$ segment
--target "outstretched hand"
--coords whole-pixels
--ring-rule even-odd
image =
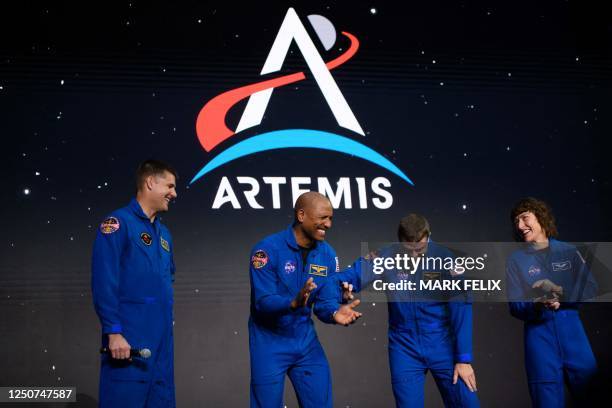
[[[363,314],[353,309],[360,304],[360,300],[357,299],[352,302],[347,304],[342,305],[336,312],[333,317],[335,322],[342,325],[347,326],[355,322]]]
[[[354,299],[353,290],[353,285],[348,283],[349,282],[343,282],[341,283],[342,291],[342,299],[343,303],[346,303]]]
[[[310,277],[296,296],[291,303],[291,309],[297,309],[303,307],[307,305],[308,299],[312,291],[318,287],[314,282],[313,278]]]

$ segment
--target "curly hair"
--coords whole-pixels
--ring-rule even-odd
[[[515,220],[517,216],[525,212],[530,212],[534,214],[546,234],[547,237],[556,237],[558,233],[554,216],[549,205],[543,201],[532,197],[527,197],[519,200],[514,206],[510,214],[510,220],[512,224],[514,239],[519,242],[523,241],[523,237],[517,229]]]

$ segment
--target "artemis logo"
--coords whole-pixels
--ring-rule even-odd
[[[352,58],[359,48],[359,40],[349,32],[341,32],[350,42],[348,49],[341,55],[325,63],[294,9],[289,8],[260,74],[265,75],[277,72],[281,69],[291,44],[295,42],[324,97],[339,126],[365,137],[364,132],[330,72]],[[208,152],[237,133],[260,125],[274,89],[303,80],[305,76],[303,72],[296,72],[227,91],[208,101],[200,111],[196,123],[196,131],[200,144]],[[413,186],[412,181],[396,166],[382,155],[355,140],[326,131],[309,129],[283,129],[253,136],[229,147],[210,160],[191,180],[190,185],[210,172],[231,161],[264,151],[289,148],[330,150],[366,160],[387,170]],[[330,50],[336,41],[336,32],[332,23],[323,16],[309,15],[308,19],[326,50]],[[225,203],[230,203],[233,208],[241,208],[236,196],[227,177],[223,177],[212,208],[219,208]],[[388,191],[382,190],[380,186],[391,187],[390,181],[383,177],[378,177],[370,183],[374,194],[384,198],[385,206],[377,206],[375,197],[372,201],[377,208],[388,208],[393,200]],[[264,208],[254,200],[259,192],[259,182],[251,177],[237,177],[238,183],[250,185],[251,189],[243,192],[248,204],[253,208]],[[225,122],[227,112],[237,103],[248,98],[248,102],[235,131],[228,128]],[[325,177],[318,177],[319,191],[330,197],[347,194],[345,177],[338,180],[336,192],[325,187],[331,185]],[[367,198],[364,192],[365,178],[354,178],[359,190],[360,208],[367,208]],[[272,188],[273,208],[281,208],[277,196],[279,183],[274,182]],[[350,200],[344,198],[345,208],[351,208]],[[270,184],[265,180],[276,178],[264,177],[264,184]],[[292,187],[294,203],[296,189]]]

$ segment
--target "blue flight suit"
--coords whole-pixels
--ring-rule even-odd
[[[290,225],[286,230],[268,236],[252,248],[250,267],[251,299],[249,326],[249,336],[251,371],[251,384],[250,389],[251,407],[282,407],[285,374],[289,375],[301,407],[323,408],[332,406],[332,391],[330,370],[326,357],[317,337],[311,315],[312,308],[319,319],[327,323],[333,323],[333,313],[337,310],[338,302],[335,297],[328,301],[318,298],[321,289],[328,281],[338,284],[332,278],[338,270],[338,260],[332,247],[325,242],[315,242],[304,263],[292,229]],[[289,305],[311,276],[318,287],[310,295],[307,306],[292,311]]]
[[[472,310],[471,297],[465,293],[452,293],[436,294],[404,290],[400,291],[387,291],[389,328],[388,332],[389,346],[389,358],[393,391],[397,407],[424,407],[424,384],[427,371],[431,371],[446,407],[479,407],[479,401],[476,393],[469,390],[463,380],[458,379],[457,384],[452,385],[455,363],[472,363]],[[341,272],[340,278],[351,282],[357,292],[379,278],[386,282],[398,283],[403,280],[418,282],[422,280],[459,279],[446,270],[424,270],[420,268],[413,274],[395,270],[385,270],[383,274],[377,275],[373,273],[373,259],[360,258],[348,269]],[[447,249],[430,240],[425,257],[454,258],[453,254]],[[393,245],[379,252],[379,257],[393,257],[403,251],[401,245]]]
[[[535,407],[563,407],[565,402],[564,397],[564,378],[567,382],[572,396],[578,400],[584,397],[583,393],[596,372],[596,362],[579,316],[577,302],[587,300],[596,295],[597,285],[582,256],[575,246],[550,238],[548,248],[539,250],[530,245],[513,253],[508,259],[506,269],[507,287],[510,311],[513,316],[524,321],[524,334],[525,364],[531,398]],[[547,279],[564,288],[564,294],[560,301],[560,308],[556,311],[538,308],[532,299],[536,296],[531,286],[540,279]]]
[[[94,305],[102,326],[102,346],[108,347],[108,334],[121,333],[133,349],[147,348],[152,351],[149,359],[133,358],[133,361],[112,359],[110,355],[102,354],[101,359],[99,402],[101,407],[175,407],[175,396],[173,362],[173,291],[174,271],[172,239],[168,230],[156,217],[152,224],[137,201],[133,199],[127,206],[111,213],[101,224],[94,243],[92,265],[92,288]]]

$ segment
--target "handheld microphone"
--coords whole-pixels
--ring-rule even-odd
[[[145,359],[149,358],[151,356],[151,352],[148,348],[144,348],[142,349],[130,349],[130,357],[139,357]],[[102,354],[106,354],[111,355],[111,351],[106,347],[102,347],[100,350],[101,355]]]

